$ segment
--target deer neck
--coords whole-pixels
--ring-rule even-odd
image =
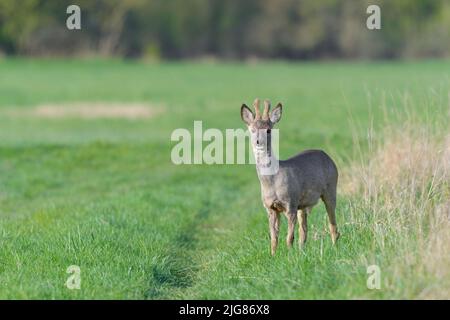
[[[254,154],[256,166],[257,173],[262,186],[268,188],[272,186],[274,182],[274,178],[275,178],[278,172],[278,160],[275,156],[272,151],[272,146],[270,145],[267,150],[254,148]]]

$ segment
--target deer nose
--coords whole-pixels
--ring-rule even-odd
[[[259,145],[259,140],[256,140],[256,144]]]

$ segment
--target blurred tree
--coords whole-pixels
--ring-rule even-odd
[[[225,58],[249,58],[254,57],[299,59],[332,58],[390,58],[413,57],[442,57],[450,55],[450,1],[446,0],[268,0],[110,0],[78,0],[77,4],[82,8],[82,31],[70,31],[65,28],[66,9],[73,1],[65,0],[0,0],[0,50],[9,54],[42,55],[77,55],[88,54],[131,57],[148,56],[155,58],[161,57],[170,59],[215,56]],[[365,22],[367,18],[366,8],[370,4],[378,4],[381,8],[382,30],[367,30]]]
[[[19,2],[17,1],[5,0],[0,2],[0,38],[2,41],[2,48],[4,43],[6,43],[7,51],[15,52],[24,47],[27,40],[31,33],[46,19],[37,9],[39,1],[37,0],[24,0]]]

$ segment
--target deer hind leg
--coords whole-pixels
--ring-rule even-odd
[[[269,225],[271,240],[271,252],[272,256],[275,255],[276,250],[278,245],[279,225],[280,218],[278,212],[273,210],[268,210]]]
[[[307,214],[309,214],[311,210],[311,208],[303,208],[305,209],[300,209],[297,211],[297,215],[299,223],[299,246],[301,250],[304,246],[306,242],[307,238]]]
[[[287,213],[288,223],[288,231],[286,241],[288,248],[291,248],[294,240],[294,235],[295,227],[297,220],[297,216],[295,211],[293,212],[289,212]]]
[[[334,194],[326,194],[322,196],[322,201],[323,199],[326,208],[329,220],[329,226],[331,237],[333,244],[335,244],[338,239],[340,235],[340,234],[337,229],[335,210],[336,206],[336,195]]]

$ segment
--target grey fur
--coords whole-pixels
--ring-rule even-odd
[[[263,168],[267,166],[268,161],[278,161],[272,154],[271,137],[271,130],[276,122],[280,120],[282,112],[282,107],[280,103],[269,115],[270,103],[266,99],[264,113],[261,118],[259,111],[259,99],[254,101],[255,114],[244,104],[241,108],[241,117],[247,125],[250,132],[253,151],[255,155],[257,171],[261,186],[262,202],[267,211],[269,221],[271,240],[271,252],[274,256],[278,244],[279,222],[279,216],[282,211],[288,219],[288,226],[287,245],[291,248],[294,238],[294,230],[298,219],[299,223],[299,246],[303,247],[307,237],[307,217],[313,206],[317,204],[319,199],[323,200],[328,214],[330,231],[333,245],[340,235],[337,229],[335,214],[338,173],[335,163],[323,150],[306,150],[293,157],[283,161],[279,160],[279,168],[277,172],[271,175],[263,174]]]

